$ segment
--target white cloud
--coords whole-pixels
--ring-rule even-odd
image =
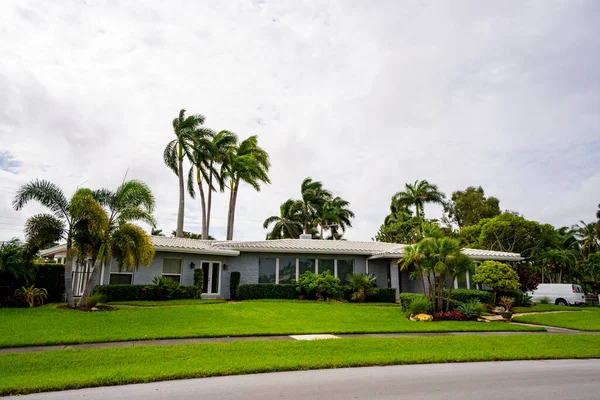
[[[22,163],[14,172],[0,171],[0,240],[17,234],[27,216],[42,209],[32,205],[17,214],[9,207],[16,186],[35,177],[52,180],[71,194],[78,185],[116,187],[129,167],[129,177],[148,181],[157,196],[159,227],[168,233],[174,228],[178,195],[176,178],[162,163],[162,149],[171,137],[171,121],[181,108],[206,115],[208,127],[231,130],[243,137],[255,134],[272,156],[272,184],[258,193],[245,186],[240,192],[235,237],[241,239],[263,238],[262,222],[288,197],[297,197],[300,180],[310,175],[350,201],[357,217],[349,239],[371,239],[388,210],[390,196],[414,179],[427,179],[449,192],[478,184],[501,199],[501,207],[521,211],[526,217],[560,225],[592,218],[600,198],[600,182],[597,177],[600,121],[600,59],[597,55],[600,15],[595,1],[503,3],[458,2],[425,4],[414,2],[331,2],[311,1],[286,3],[263,1],[208,2],[102,1],[87,0],[66,2],[10,1],[0,2],[0,149]],[[216,195],[212,226],[215,237],[224,237],[227,195]],[[199,231],[199,208],[197,201],[187,198],[186,228]],[[439,208],[429,207],[432,216],[439,215]]]

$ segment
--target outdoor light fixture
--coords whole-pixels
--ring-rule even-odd
[[[194,262],[190,262],[190,269],[194,269],[195,267],[195,263]]]

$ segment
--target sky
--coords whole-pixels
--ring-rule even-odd
[[[279,213],[279,204],[291,197],[299,198],[300,181],[309,176],[349,202],[356,216],[346,238],[353,240],[371,240],[388,212],[391,196],[416,179],[426,179],[448,195],[472,184],[499,198],[501,208],[519,212],[527,218],[560,226],[594,220],[600,197],[600,3],[594,0],[554,1],[328,1],[212,0],[198,1],[112,0],[0,1],[0,241],[21,236],[25,219],[45,210],[33,202],[17,213],[10,204],[18,187],[34,178],[50,180],[70,195],[79,187],[116,188],[125,177],[147,182],[156,196],[158,228],[169,234],[176,226],[178,195],[177,177],[163,164],[162,151],[173,136],[171,122],[181,109],[206,116],[206,127],[231,130],[243,139],[254,134],[271,158],[271,185],[263,185],[259,193],[243,183],[238,196],[234,240],[264,240],[263,219]],[[216,195],[210,234],[224,240],[228,193]],[[186,197],[185,230],[200,232],[200,203]],[[425,206],[427,217],[441,217],[441,208]]]

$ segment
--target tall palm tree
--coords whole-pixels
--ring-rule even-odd
[[[347,227],[352,227],[351,220],[355,215],[349,208],[350,203],[338,196],[325,202],[322,207],[321,216],[319,220],[320,228],[320,238],[323,239],[323,233],[324,229],[329,229],[331,233],[327,239],[337,239],[342,236],[338,231],[345,232]]]
[[[186,109],[181,109],[178,117],[174,119],[172,123],[174,133],[176,138],[169,142],[165,148],[163,154],[164,163],[179,177],[179,201],[177,221],[177,237],[181,237],[183,233],[185,200],[185,191],[183,161],[185,157],[190,158],[196,132],[205,121],[205,117],[199,114],[195,115],[185,116]]]
[[[88,296],[92,293],[100,272],[101,264],[109,262],[114,246],[121,250],[115,254],[119,256],[124,255],[125,259],[116,259],[129,267],[142,265],[150,265],[154,252],[149,236],[145,231],[130,222],[144,222],[155,227],[155,220],[152,214],[155,207],[155,199],[150,189],[144,182],[137,180],[125,181],[114,191],[104,189],[96,192],[89,191],[88,195],[80,197],[83,199],[76,212],[80,222],[76,228],[76,238],[79,255],[89,257],[93,262],[93,267],[78,305],[83,305]]]
[[[425,276],[423,266],[423,261],[425,260],[426,256],[424,249],[424,243],[417,243],[417,244],[404,247],[402,251],[402,257],[397,263],[402,271],[407,271],[409,268],[414,267],[414,273],[411,277],[412,280],[420,279],[422,286],[423,294],[427,297],[427,290],[425,284]]]
[[[272,223],[273,227],[270,232],[266,235],[267,240],[282,239],[293,238],[298,239],[302,231],[302,225],[300,213],[300,206],[299,202],[293,199],[289,199],[280,205],[280,214],[269,217],[264,221],[263,226],[264,229],[268,229]]]
[[[229,131],[223,130],[218,133],[212,138],[211,155],[209,167],[209,176],[208,187],[213,189],[213,179],[216,179],[219,186],[219,191],[223,192],[225,188],[225,183],[221,173],[216,173],[216,166],[219,165],[223,166],[228,150],[236,144],[238,139],[236,134]],[[210,236],[210,227],[212,203],[212,194],[213,190],[209,190],[207,201],[207,208],[206,227],[208,235]]]
[[[397,193],[392,197],[392,201],[397,209],[414,206],[415,208],[415,216],[424,218],[424,204],[429,203],[444,204],[445,194],[439,191],[437,185],[431,184],[426,180],[416,180],[413,184],[407,183],[405,185],[405,190]]]
[[[579,242],[583,256],[586,258],[591,254],[600,251],[600,245],[596,233],[595,227],[595,223],[586,223],[583,221],[579,221],[581,222],[574,227],[574,234],[576,238]]]
[[[212,145],[212,138],[215,134],[206,129],[196,130],[194,134],[194,140],[192,146],[190,159],[191,165],[188,174],[188,180],[187,185],[190,196],[194,199],[196,194],[194,186],[194,181],[197,185],[201,204],[201,215],[202,239],[208,239],[207,213],[205,192],[204,187],[205,181],[208,185],[210,181],[210,174],[214,173],[211,166],[213,154]],[[215,188],[208,186],[207,190],[210,192]]]
[[[472,259],[466,255],[462,253],[458,253],[448,264],[448,271],[451,278],[451,283],[448,289],[448,294],[446,300],[446,312],[448,312],[450,307],[450,302],[451,296],[454,286],[455,281],[459,275],[465,275],[466,272],[473,273],[475,270],[476,265]]]
[[[57,237],[66,239],[65,280],[66,296],[68,307],[74,307],[73,290],[72,286],[73,258],[72,240],[74,224],[78,221],[71,214],[71,210],[73,198],[69,201],[60,188],[56,185],[48,181],[36,179],[20,187],[12,203],[14,209],[18,211],[22,209],[28,202],[35,200],[53,212],[52,216],[63,223],[64,228]]]
[[[432,294],[432,301],[435,297],[434,307],[437,312],[443,311],[443,292],[445,284],[445,277],[452,272],[452,267],[460,256],[460,247],[458,241],[447,237],[429,238],[425,239],[425,251],[426,257],[423,264],[425,272],[429,277],[431,273],[433,286],[430,283],[430,291]]]
[[[257,136],[251,136],[235,146],[229,147],[223,163],[222,174],[223,178],[227,179],[230,192],[227,226],[227,231],[226,240],[233,240],[233,233],[235,217],[235,212],[239,187],[242,181],[247,183],[253,187],[256,191],[260,191],[260,183],[270,183],[268,172],[270,165],[269,156],[265,150],[258,146]]]
[[[306,177],[301,184],[301,195],[302,199],[300,200],[303,223],[303,232],[306,234],[310,232],[311,228],[315,228],[319,218],[322,215],[324,204],[328,201],[332,199],[332,193],[324,188],[322,182],[318,181],[313,181],[311,177]]]

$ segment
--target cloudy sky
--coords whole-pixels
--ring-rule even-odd
[[[349,201],[357,217],[347,238],[370,241],[387,212],[391,196],[407,183],[421,178],[437,184],[447,194],[470,185],[482,185],[487,194],[499,197],[502,208],[518,211],[528,218],[557,225],[570,225],[581,219],[592,221],[600,199],[600,4],[596,1],[331,1],[273,1],[269,0],[193,1],[108,0],[20,1],[0,1],[0,241],[21,235],[25,218],[43,209],[32,203],[19,213],[12,210],[11,200],[17,187],[35,177],[57,182],[70,195],[79,186],[116,188],[125,175],[146,181],[156,194],[158,226],[168,233],[175,228],[178,194],[176,176],[162,164],[162,149],[173,136],[171,122],[181,108],[207,116],[206,126],[234,131],[243,138],[255,134],[272,159],[271,184],[258,193],[243,186],[239,196],[234,239],[263,239],[262,220],[277,212],[280,202],[299,195],[300,180],[309,175]],[[216,197],[212,235],[224,239],[227,195]],[[199,203],[187,198],[185,230],[199,231]],[[440,216],[440,209],[426,206],[428,217]]]

